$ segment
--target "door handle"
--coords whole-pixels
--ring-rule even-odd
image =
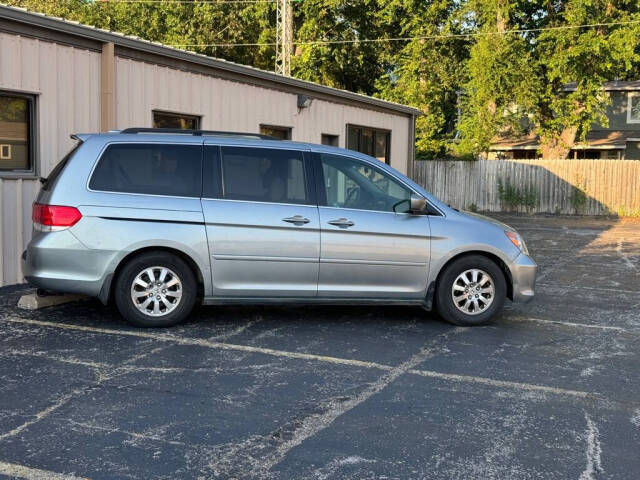
[[[345,218],[338,218],[340,219],[329,221],[328,223],[332,225],[337,226],[341,228],[346,228],[350,227],[354,225],[354,222],[351,221]]]
[[[309,219],[304,217],[300,215],[296,215],[292,217],[288,217],[281,219],[285,222],[292,223],[297,225],[309,223],[310,221]]]

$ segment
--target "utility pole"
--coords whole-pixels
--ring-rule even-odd
[[[291,59],[293,42],[293,12],[292,5],[290,0],[276,0],[276,45],[275,68],[276,72],[287,76],[291,75],[290,63]]]

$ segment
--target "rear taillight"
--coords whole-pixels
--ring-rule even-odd
[[[34,225],[34,229],[42,231],[57,231],[66,229],[76,224],[83,216],[78,209],[74,207],[51,205],[46,205],[35,203],[33,205],[32,218]]]

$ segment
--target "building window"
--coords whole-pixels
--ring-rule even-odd
[[[21,94],[0,92],[0,173],[31,173],[34,169],[33,157],[34,153],[33,141],[34,121],[34,105],[35,97]]]
[[[279,126],[266,125],[260,124],[260,134],[265,135],[271,136],[278,139],[283,140],[292,140],[292,128]]]
[[[369,155],[376,158],[382,162],[390,164],[390,136],[391,132],[387,130],[382,130],[366,127],[351,125],[347,125],[347,148],[356,151]]]
[[[528,159],[531,160],[539,158],[539,156],[536,150],[513,150],[511,159],[517,160],[521,159],[524,160]]]
[[[608,150],[604,151],[601,158],[603,158],[609,160],[620,160],[621,158],[622,150],[610,149],[612,150]]]
[[[628,94],[627,119],[627,123],[640,123],[640,94],[637,92]]]
[[[322,134],[321,137],[321,144],[324,145],[332,146],[337,147],[339,146],[339,137],[338,135],[326,134]]]
[[[158,111],[153,111],[153,128],[163,128],[184,129],[199,130],[201,116]]]
[[[0,159],[3,160],[11,160],[12,156],[11,149],[11,144],[4,144],[0,145]]]
[[[601,159],[601,151],[594,149],[575,149],[570,151],[569,158],[578,159],[585,159],[590,160],[597,159]]]

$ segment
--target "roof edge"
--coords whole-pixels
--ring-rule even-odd
[[[640,90],[640,80],[624,81],[617,80],[603,83],[601,88],[605,91],[636,91]],[[561,91],[566,92],[572,92],[577,90],[577,86],[576,82],[571,82],[564,85],[561,89]]]
[[[75,36],[110,43],[128,48],[210,67],[238,75],[272,82],[305,90],[311,93],[317,93],[366,105],[371,105],[381,109],[404,114],[417,116],[423,114],[419,109],[361,94],[326,86],[312,82],[282,75],[248,66],[227,61],[131,36],[109,31],[60,18],[50,16],[20,8],[0,4],[0,17],[26,24],[56,31],[60,31]]]

